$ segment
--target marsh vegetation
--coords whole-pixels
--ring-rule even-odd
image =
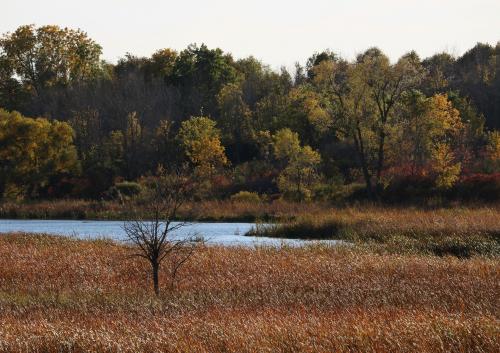
[[[398,351],[447,352],[451,351],[490,352],[499,350],[499,258],[472,257],[465,260],[450,256],[441,257],[417,254],[377,253],[365,247],[334,247],[316,246],[296,248],[231,248],[211,246],[196,252],[181,270],[173,288],[155,296],[150,288],[150,269],[148,263],[136,258],[126,258],[130,251],[126,246],[108,241],[84,241],[33,234],[14,234],[0,237],[0,351],[9,352],[44,351],[83,352],[143,352],[166,351],[172,352],[211,351],[243,352],[264,351],[282,352],[299,351],[307,352]],[[168,274],[160,271],[161,283],[168,283]]]

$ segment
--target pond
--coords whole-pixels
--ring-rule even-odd
[[[0,220],[0,233],[18,232],[35,233],[42,233],[77,237],[81,239],[109,238],[115,240],[126,240],[126,235],[123,229],[124,221],[71,220]],[[263,245],[280,246],[284,245],[297,246],[313,243],[313,241],[293,239],[279,239],[263,237],[256,237],[244,236],[249,229],[256,224],[250,223],[190,223],[177,231],[175,237],[202,237],[206,243],[211,244],[234,246],[256,246]],[[322,242],[330,244],[334,244],[338,241],[332,240]]]

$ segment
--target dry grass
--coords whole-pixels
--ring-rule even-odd
[[[193,219],[207,221],[246,221],[287,219],[292,218],[296,215],[308,212],[318,212],[325,209],[326,205],[316,204],[304,204],[292,203],[280,200],[258,203],[224,200],[186,203],[180,211],[179,217],[183,219]],[[117,202],[107,201],[63,200],[55,200],[53,201],[40,201],[19,203],[13,202],[6,202],[0,203],[0,218],[23,219],[126,219],[130,217],[130,205],[124,205]]]
[[[497,259],[475,257],[467,260],[415,255],[377,255],[354,247],[334,248],[316,246],[296,249],[259,248],[255,249],[210,247],[201,249],[181,271],[178,283],[172,291],[166,288],[158,299],[151,294],[147,264],[127,257],[128,250],[125,246],[105,241],[80,241],[54,237],[17,234],[0,237],[0,351],[7,352],[290,352],[495,352],[500,350],[500,267]]]
[[[496,257],[500,256],[500,210],[496,208],[459,208],[424,210],[425,209],[365,207],[360,208],[326,209],[316,212],[298,214],[294,219],[272,226],[257,226],[249,235],[291,238],[314,239],[342,239],[369,246],[371,250],[377,249],[396,253],[419,253],[439,255],[452,255],[462,257],[469,257],[475,255],[482,255]]]
[[[212,200],[186,203],[180,211],[179,217],[184,219],[207,221],[274,221],[305,220],[320,223],[329,219],[333,219],[346,223],[365,221],[372,223],[389,224],[393,227],[399,227],[403,222],[421,227],[450,227],[465,229],[476,226],[482,222],[486,222],[485,227],[490,227],[493,218],[492,214],[500,214],[500,204],[487,207],[456,207],[433,209],[402,207],[387,207],[368,204],[364,204],[354,207],[335,207],[326,203],[301,203],[289,202],[279,199],[269,202],[250,202],[227,200]],[[121,204],[117,202],[111,201],[63,200],[24,202],[20,203],[4,201],[0,203],[0,218],[25,219],[128,219],[130,215],[130,204]],[[455,227],[452,222],[456,216],[459,223]]]

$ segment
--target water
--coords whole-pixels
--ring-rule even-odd
[[[54,234],[59,235],[72,236],[83,239],[108,238],[115,240],[126,240],[126,235],[123,229],[124,222],[120,221],[54,220],[0,220],[0,233],[17,232]],[[175,236],[180,238],[196,236],[201,237],[209,244],[214,244],[230,246],[256,246],[263,245],[280,246],[284,245],[297,246],[313,243],[311,241],[292,239],[279,239],[263,237],[251,237],[243,235],[255,225],[252,223],[191,223],[175,232]],[[330,244],[334,244],[338,241],[334,240],[324,241]]]

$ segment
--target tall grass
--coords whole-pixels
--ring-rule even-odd
[[[247,235],[289,238],[316,239],[340,239],[382,250],[399,253],[422,253],[440,255],[452,255],[462,257],[469,257],[475,255],[500,256],[500,211],[495,208],[421,210],[423,209],[404,209],[368,207],[369,208],[352,208],[324,210],[317,213],[299,214],[295,219],[272,225],[257,225]]]
[[[82,241],[56,237],[14,234],[0,237],[0,351],[5,352],[271,352],[492,352],[500,351],[500,326],[499,313],[500,269],[498,260],[476,257],[466,260],[449,257],[410,255],[375,254],[356,247],[315,246],[280,249],[261,247],[255,249],[212,247],[202,248],[182,270],[174,289],[165,291],[157,299],[150,289],[147,263],[128,257],[129,251],[126,246],[107,241]]]
[[[280,200],[272,202],[250,202],[227,200],[219,200],[217,201],[209,201],[191,202],[184,204],[179,213],[179,217],[185,220],[218,221],[245,221],[252,222],[258,220],[269,221],[293,218],[297,214],[308,212],[318,212],[326,207],[320,204],[304,204],[292,203]],[[108,201],[63,200],[41,201],[20,203],[8,202],[0,203],[0,218],[23,219],[129,219],[134,203],[122,204],[118,202]],[[138,207],[139,212],[142,207]]]

